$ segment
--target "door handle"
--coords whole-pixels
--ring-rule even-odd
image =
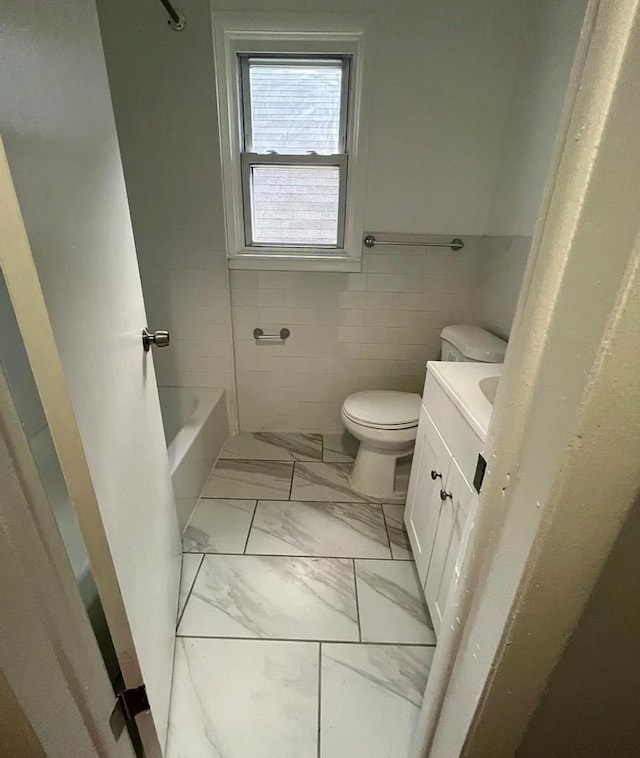
[[[165,330],[159,330],[151,334],[146,326],[142,332],[142,338],[143,348],[145,352],[148,352],[153,345],[159,348],[170,346],[170,332]]]

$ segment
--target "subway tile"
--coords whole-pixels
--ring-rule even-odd
[[[334,347],[333,353],[336,357],[352,359],[356,359],[361,357],[361,343],[345,342],[336,342],[333,347]]]
[[[368,277],[364,274],[347,274],[346,290],[351,291],[363,291],[367,289],[367,279]]]
[[[364,344],[362,347],[362,358],[407,360],[408,361],[419,359],[426,352],[423,345],[405,345],[383,344]]]
[[[229,272],[229,279],[231,288],[254,289],[258,287],[258,276],[259,272],[255,271],[233,270]]]
[[[440,293],[394,293],[392,296],[392,308],[402,310],[429,311],[447,311],[451,300],[450,296]]]
[[[283,290],[272,290],[234,289],[232,292],[232,303],[234,307],[241,306],[277,306],[284,305],[285,295]]]
[[[258,324],[260,320],[260,310],[255,306],[238,306],[236,307],[232,307],[232,314],[234,325]]]
[[[388,293],[358,292],[341,292],[339,299],[339,307],[344,308],[358,308],[367,309],[390,308],[392,304],[392,295]]]
[[[427,328],[423,328],[419,327],[404,327],[400,328],[392,327],[386,329],[386,334],[387,342],[394,344],[407,344],[409,345],[424,344],[431,334],[432,330]]]
[[[310,307],[323,306],[329,303],[337,303],[342,294],[362,294],[360,293],[348,293],[328,292],[320,288],[313,290],[309,289],[291,290],[286,290],[284,304],[288,307]]]
[[[395,360],[389,360],[385,362],[385,373],[389,375],[396,376],[401,372],[403,376],[414,377],[420,377],[424,379],[426,372],[426,362],[429,360],[435,360],[439,359],[439,354],[432,353],[427,355],[424,360],[412,361],[402,361],[401,365]]]
[[[423,283],[420,277],[401,275],[403,274],[367,274],[367,285],[366,289],[369,291],[386,292],[421,292]]]
[[[396,273],[395,262],[396,256],[388,254],[379,254],[373,255],[364,253],[362,263],[362,269],[364,273]]]
[[[291,275],[289,272],[279,271],[260,271],[258,274],[258,285],[260,289],[288,289],[291,285]]]
[[[387,329],[383,327],[338,327],[337,332],[337,338],[339,342],[355,342],[359,343],[374,342],[384,342],[387,338]]]
[[[426,329],[441,328],[446,325],[447,317],[443,312],[435,311],[383,310],[385,311],[368,310],[363,312],[363,321],[365,326],[380,326],[404,328],[422,328]]]

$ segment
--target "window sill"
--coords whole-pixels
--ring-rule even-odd
[[[352,256],[320,256],[306,255],[302,256],[269,254],[240,254],[228,256],[228,267],[232,270],[265,270],[288,271],[312,271],[361,273],[361,258]]]

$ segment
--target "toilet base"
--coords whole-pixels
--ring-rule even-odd
[[[406,494],[395,491],[395,473],[398,459],[408,456],[413,452],[414,447],[413,443],[404,449],[396,450],[379,450],[365,442],[361,442],[354,464],[350,479],[351,488],[367,496],[380,499],[397,500],[404,498]]]

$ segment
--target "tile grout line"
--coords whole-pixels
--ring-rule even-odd
[[[357,575],[355,562],[356,558],[352,558],[353,571],[354,581],[354,591],[356,606],[357,621],[358,625],[359,642],[362,642],[362,632],[360,612],[359,603],[358,588],[357,583]]]
[[[291,501],[293,485],[296,469],[297,461],[294,461],[292,468],[291,475],[289,491],[289,495],[288,496],[287,501]]]
[[[244,548],[242,555],[246,555],[246,552],[248,545],[255,517],[257,511],[258,499],[256,499],[254,505],[253,511],[246,538]],[[216,554],[222,554],[220,553],[213,553]]]
[[[235,552],[214,552],[184,551],[182,555],[205,555],[234,556],[245,555],[249,557],[264,557],[287,558],[314,558],[344,560],[379,561],[391,561],[390,557],[372,557],[362,556],[340,555],[309,554],[305,553],[257,553]],[[403,558],[401,559],[393,559],[394,562],[414,563],[413,558]]]
[[[328,645],[351,645],[374,646],[397,647],[428,648],[436,648],[436,643],[395,642],[381,641],[369,641],[309,638],[265,637],[235,637],[222,635],[216,636],[191,634],[187,635],[176,635],[176,638],[183,639],[236,640],[246,642],[270,642],[293,643],[302,643]]]
[[[323,643],[319,642],[318,663],[318,696],[317,725],[317,758],[321,758],[321,739],[322,733],[321,729],[322,707],[322,649]]]
[[[391,560],[395,560],[393,554],[392,541],[390,536],[388,524],[384,510],[384,505],[382,504],[380,505],[381,511],[389,548],[390,556]]]
[[[185,612],[198,576],[204,561],[205,554],[203,553],[197,569],[195,573],[194,578],[191,584],[183,607],[176,624],[176,632],[175,636],[178,637],[177,631]]]

